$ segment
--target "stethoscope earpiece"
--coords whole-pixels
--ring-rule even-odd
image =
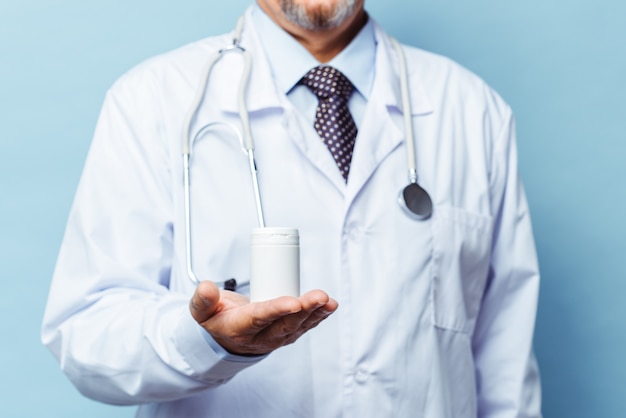
[[[431,199],[428,193],[420,186],[416,183],[411,183],[399,192],[398,203],[406,213],[412,218],[418,220],[427,220],[432,214],[433,208]]]

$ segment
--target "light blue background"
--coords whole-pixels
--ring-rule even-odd
[[[621,0],[434,1],[368,0],[368,10],[387,30],[403,41],[451,56],[486,79],[514,108],[518,120],[520,159],[532,212],[543,277],[535,347],[543,374],[545,416],[560,418],[617,418],[626,416],[626,244],[626,134],[626,3]],[[201,37],[228,31],[249,1],[153,0],[112,0],[95,2],[72,0],[0,0],[0,277],[3,283],[0,293],[0,417],[131,417],[134,409],[101,405],[82,398],[60,373],[50,354],[39,344],[39,329],[51,276],[64,225],[105,90],[123,71],[145,58]]]

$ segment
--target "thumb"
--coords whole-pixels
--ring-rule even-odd
[[[213,282],[207,281],[202,281],[197,287],[190,301],[190,311],[193,318],[200,324],[206,321],[216,313],[220,296],[219,288]]]

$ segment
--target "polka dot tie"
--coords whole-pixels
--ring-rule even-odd
[[[347,182],[357,132],[357,128],[348,108],[348,101],[354,89],[353,84],[340,72],[331,66],[318,66],[309,71],[302,79],[301,83],[309,88],[318,97],[318,105],[314,125],[315,129],[332,154],[343,177]]]

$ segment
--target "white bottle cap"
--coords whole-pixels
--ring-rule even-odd
[[[298,229],[282,227],[268,227],[264,228],[253,228],[251,236],[251,245],[299,245],[299,234]]]

